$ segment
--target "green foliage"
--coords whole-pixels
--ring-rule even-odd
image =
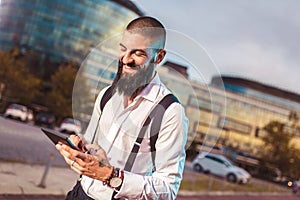
[[[198,153],[197,148],[197,143],[194,139],[191,144],[187,150],[186,151],[186,159],[190,161],[191,161],[196,157]]]
[[[58,64],[50,61],[45,56],[41,55],[37,52],[29,50],[22,50],[17,46],[8,52],[0,51],[0,85],[4,85],[0,92],[1,92],[0,112],[3,112],[6,107],[9,103],[16,102],[26,105],[30,107],[33,104],[44,107],[44,111],[50,112],[56,115],[58,124],[64,117],[72,117],[72,103],[76,114],[80,115],[83,113],[90,115],[94,100],[92,99],[84,77],[83,76],[77,77],[77,81],[76,90],[73,91],[74,84],[78,69],[78,64],[74,62],[62,63]],[[72,93],[74,97],[72,101]]]
[[[5,52],[1,51],[0,54],[0,82],[5,84],[5,87],[3,91],[3,96],[4,96],[17,102],[21,102],[25,104],[29,104],[33,100],[37,94],[41,80],[36,77],[30,73],[25,63],[21,61],[18,57],[20,52],[19,53],[18,47],[9,52]]]
[[[72,94],[74,82],[76,77],[77,69],[77,65],[74,61],[70,63],[65,63],[61,64],[57,72],[51,76],[52,90],[49,95],[49,99],[48,99],[47,103],[50,109],[57,117],[60,120],[65,117],[72,117]]]
[[[298,169],[300,162],[300,150],[295,148],[291,144],[292,135],[285,131],[284,126],[285,128],[286,124],[276,121],[272,121],[263,128],[268,133],[262,139],[265,145],[264,148],[263,160],[268,163],[270,163],[281,171],[283,176],[288,176],[292,178],[298,178],[299,174]]]

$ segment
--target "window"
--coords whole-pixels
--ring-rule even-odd
[[[221,117],[219,121],[218,126],[219,128],[229,130],[229,131],[232,130],[236,131],[240,133],[246,134],[250,134],[252,129],[251,125],[249,125],[245,123],[240,122],[236,120],[231,119],[223,117]]]
[[[209,100],[200,98],[196,98],[195,96],[190,96],[189,98],[188,105],[197,108],[207,110],[213,112],[220,113],[222,108],[221,104],[216,103]]]

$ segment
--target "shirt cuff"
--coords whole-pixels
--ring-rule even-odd
[[[120,189],[115,196],[115,198],[119,198],[124,197],[130,199],[136,199],[140,198],[141,195],[144,187],[144,180],[143,176],[124,171],[124,177],[122,185]]]

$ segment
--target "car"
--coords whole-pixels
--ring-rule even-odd
[[[27,121],[32,122],[34,119],[33,111],[30,109],[28,109],[27,114]]]
[[[4,114],[5,119],[6,118],[10,118],[15,119],[25,122],[29,121],[28,120],[28,108],[26,106],[19,104],[14,104],[16,103],[9,105]]]
[[[55,125],[55,120],[56,120],[54,115],[52,114],[41,112],[37,114],[35,118],[34,124],[38,126],[43,126],[53,129]]]
[[[225,178],[229,181],[231,182],[244,184],[248,183],[251,178],[251,175],[245,170],[235,165],[228,159],[225,156],[217,154],[205,152],[200,152],[197,156],[193,161],[193,169],[197,172],[199,172],[210,173],[220,177]]]
[[[65,118],[61,124],[59,130],[60,132],[70,134],[80,134],[82,130],[81,124],[80,121],[72,118]]]

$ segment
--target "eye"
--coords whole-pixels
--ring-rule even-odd
[[[120,46],[120,51],[125,52],[126,50],[126,48],[122,46]]]
[[[134,53],[135,55],[140,57],[145,56],[147,56],[146,52],[140,50],[136,50]]]

